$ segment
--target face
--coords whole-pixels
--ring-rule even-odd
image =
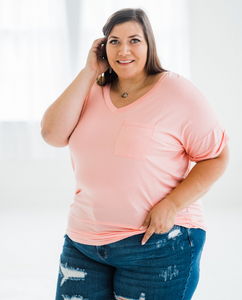
[[[146,40],[143,31],[142,26],[136,22],[131,21],[120,24],[114,26],[107,39],[106,50],[109,63],[113,70],[117,73],[118,77],[123,78],[137,78],[137,76],[146,76],[145,66],[147,58],[147,52],[148,48]]]

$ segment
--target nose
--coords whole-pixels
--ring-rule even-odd
[[[118,53],[120,56],[125,56],[130,53],[129,45],[126,43],[122,43],[120,46]]]

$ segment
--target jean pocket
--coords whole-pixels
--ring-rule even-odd
[[[159,236],[163,236],[169,233],[170,231],[166,232],[162,233],[164,232],[161,233],[155,233],[155,232],[152,234]]]
[[[125,121],[120,131],[115,144],[114,154],[118,156],[124,156],[140,160],[145,160],[146,156],[153,134],[155,126],[154,124],[141,123],[129,121]]]
[[[177,234],[175,233],[180,234],[181,230],[181,227],[178,225],[174,225],[169,231],[162,233],[164,232],[160,233],[155,233],[155,232],[152,234],[159,236],[163,236],[168,235],[172,232],[174,231],[175,236]],[[172,238],[172,233],[171,236]]]

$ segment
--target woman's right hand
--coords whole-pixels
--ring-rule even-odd
[[[106,37],[103,38],[101,38],[94,41],[88,55],[86,64],[85,68],[96,73],[96,77],[97,77],[109,69],[109,65],[106,59],[103,59],[105,48]]]

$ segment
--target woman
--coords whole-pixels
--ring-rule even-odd
[[[42,121],[42,135],[46,142],[55,147],[63,147],[69,144],[73,168],[76,176],[76,193],[69,214],[68,225],[61,257],[56,299],[87,299],[91,300],[128,299],[150,300],[163,299],[170,300],[191,299],[198,283],[200,258],[205,239],[205,227],[200,199],[225,171],[229,157],[227,142],[228,136],[205,98],[193,84],[181,76],[163,69],[158,59],[152,30],[146,14],[140,9],[125,9],[112,14],[103,29],[104,37],[95,41],[89,53],[85,67],[71,84],[55,102],[47,109]],[[190,172],[190,161],[197,162]]]

